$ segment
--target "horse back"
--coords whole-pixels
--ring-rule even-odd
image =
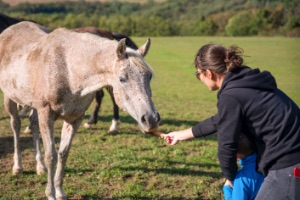
[[[31,22],[20,22],[16,24],[9,27],[2,32],[0,36],[0,59],[1,65],[4,65],[8,63],[4,63],[6,58],[10,60],[16,55],[21,56],[19,55],[25,54],[37,43],[38,43],[41,38],[47,35],[49,31],[44,27],[35,23]]]
[[[28,99],[32,99],[34,88],[31,84],[32,74],[38,74],[38,71],[31,70],[33,67],[29,65],[26,65],[29,55],[35,49],[38,44],[47,34],[48,30],[44,27],[32,22],[20,22],[16,24],[9,27],[3,31],[0,35],[0,86],[3,92],[10,98],[23,105],[29,105],[25,101]]]

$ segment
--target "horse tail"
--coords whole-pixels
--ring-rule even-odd
[[[118,41],[119,41],[124,38],[126,38],[126,41],[125,42],[127,47],[129,47],[135,50],[139,49],[138,48],[136,44],[130,39],[132,38],[130,38],[126,35],[124,34],[112,32],[114,33],[112,33],[115,40],[116,39]]]
[[[1,33],[7,28],[12,25],[16,24],[22,21],[23,21],[23,20],[10,17],[1,13],[0,14],[0,33]]]

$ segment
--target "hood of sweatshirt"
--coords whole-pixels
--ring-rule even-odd
[[[261,72],[259,69],[252,69],[246,66],[245,67],[239,68],[236,69],[226,75],[219,91],[218,92],[218,98],[220,94],[226,90],[229,90],[235,88],[249,88],[262,90],[273,91],[278,88],[275,80],[273,76],[272,76],[270,72],[266,71]]]

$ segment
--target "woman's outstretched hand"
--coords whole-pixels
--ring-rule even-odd
[[[167,134],[165,134],[164,138],[169,145],[174,145],[178,143],[183,140],[187,140],[193,138],[194,138],[194,136],[192,132],[192,130],[190,127],[189,129],[178,131],[171,132]]]
[[[166,134],[164,138],[169,145],[174,145],[178,143],[180,141],[178,137],[177,138],[178,132],[171,132],[168,134]]]
[[[153,135],[154,134],[164,139],[167,143],[167,144],[171,145],[175,145],[176,144],[180,142],[178,141],[194,138],[194,136],[190,127],[189,129],[178,131],[171,132],[167,134],[163,134],[162,132],[157,131],[153,131]]]

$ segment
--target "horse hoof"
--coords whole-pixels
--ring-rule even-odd
[[[12,174],[15,176],[23,173],[23,169],[21,168],[13,168]]]
[[[56,189],[56,200],[67,200],[67,199],[66,195],[62,189]]]
[[[28,134],[32,133],[32,130],[27,126],[23,132],[23,133]]]
[[[93,126],[92,125],[88,123],[84,123],[84,128],[89,129]]]

